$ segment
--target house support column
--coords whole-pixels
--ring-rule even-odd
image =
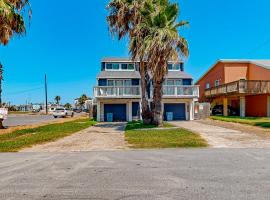
[[[141,101],[139,102],[140,114],[139,119],[142,120],[142,102]]]
[[[128,110],[127,108],[128,112],[127,114],[128,118],[127,120],[129,121],[132,121],[132,101],[129,101],[127,107],[128,105]]]
[[[270,96],[267,97],[267,103],[268,101],[267,106],[267,110],[268,108],[267,112],[268,111],[267,113],[267,117],[270,117]]]
[[[224,97],[226,98],[223,98],[223,114],[224,116],[228,116],[228,98]]]
[[[97,122],[100,122],[101,120],[101,114],[100,110],[101,110],[100,102],[98,100],[97,105]]]
[[[240,99],[240,117],[245,117],[246,115],[246,101],[245,96],[241,96]]]
[[[189,120],[194,120],[194,101],[192,100],[189,105],[190,105],[189,113],[190,115]]]

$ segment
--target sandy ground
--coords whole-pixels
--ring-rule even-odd
[[[202,120],[200,121],[191,121],[171,122],[175,125],[192,131],[200,134],[203,138],[207,140],[208,144],[212,147],[217,148],[270,148],[270,137],[267,133],[260,129],[261,130],[252,127],[244,127],[240,124],[228,125],[225,127],[224,123],[219,122],[219,124],[214,124],[216,123],[209,120]],[[258,131],[256,133],[255,129]],[[235,127],[240,126],[237,128]]]
[[[125,123],[101,123],[86,129],[67,137],[61,139],[54,142],[38,145],[22,150],[22,152],[66,152],[89,151],[103,151],[112,150],[127,149],[128,146],[124,138],[124,133]]]

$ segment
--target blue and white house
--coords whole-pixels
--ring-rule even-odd
[[[101,71],[97,77],[97,82],[98,86],[94,87],[94,96],[97,106],[97,121],[129,121],[136,120],[141,118],[140,111],[141,92],[140,83],[139,64],[127,58],[106,58],[101,61]],[[166,78],[163,88],[163,102],[164,120],[194,120],[194,102],[198,100],[199,94],[199,86],[193,85],[193,79],[191,76],[184,72],[184,64],[180,62],[178,63],[168,63],[168,67],[169,71]],[[152,90],[151,85],[148,89]]]

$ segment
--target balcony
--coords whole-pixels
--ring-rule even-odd
[[[180,85],[182,86],[169,86],[165,85],[167,86],[163,86],[163,96],[166,98],[177,98],[175,97],[182,98],[199,98],[199,86],[194,85],[188,86]]]
[[[263,94],[270,93],[270,81],[244,80],[241,80],[237,81],[229,83],[215,87],[211,88],[205,90],[205,96],[208,97],[213,97],[223,95],[246,94],[245,95]]]
[[[94,87],[94,96],[97,98],[141,98],[141,90],[140,86],[96,86],[98,87]],[[164,98],[198,98],[199,96],[199,86],[186,86],[180,85],[182,86],[163,86],[163,94]],[[151,90],[152,94],[153,90]]]
[[[99,87],[94,87],[94,96],[97,98],[141,98],[141,93],[140,86],[97,86]]]

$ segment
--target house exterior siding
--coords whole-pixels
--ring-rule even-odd
[[[270,95],[270,61],[242,60],[220,60],[206,73],[198,80],[196,84],[200,86],[200,96],[199,101],[204,102],[206,101],[211,103],[212,107],[216,105],[223,105],[227,104],[232,107],[239,110],[240,115],[245,116],[264,117],[269,116],[268,105],[269,104],[267,100]],[[219,86],[215,85],[215,80],[219,80]],[[224,115],[227,115],[226,111]],[[207,83],[209,88],[207,88]]]

